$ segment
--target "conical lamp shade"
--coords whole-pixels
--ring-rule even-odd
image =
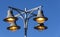
[[[47,29],[47,26],[43,26],[45,25],[42,23],[40,24],[37,25],[39,26],[36,26],[33,28],[41,31]]]
[[[13,13],[11,9],[9,9],[7,13],[7,16],[4,20],[4,21],[9,22],[15,22],[13,21],[17,20],[17,18],[13,16]]]
[[[16,26],[18,25],[14,22],[12,22],[8,28],[7,26],[7,29],[14,32],[15,31],[21,28],[19,27],[21,26]]]
[[[39,23],[43,23],[49,19],[46,17],[45,18],[42,10],[38,10],[38,12],[37,16],[33,19]]]
[[[38,10],[37,18],[38,17],[44,17],[43,11],[42,10]]]
[[[13,12],[10,8],[7,13],[7,18],[10,17],[14,17]]]

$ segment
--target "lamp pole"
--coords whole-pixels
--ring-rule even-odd
[[[28,24],[30,18],[38,15],[36,14],[34,14],[33,11],[41,10],[41,6],[36,7],[29,10],[26,10],[26,7],[25,10],[21,10],[17,8],[11,7],[9,6],[10,9],[13,10],[17,11],[18,13],[19,14],[13,16],[15,17],[19,17],[23,20],[24,26],[24,37],[28,37],[27,36]],[[42,27],[39,28],[45,27],[42,25],[41,25]],[[5,21],[7,20],[6,18]],[[24,15],[24,16],[23,17],[23,15]],[[41,30],[42,30],[43,29],[41,29]]]

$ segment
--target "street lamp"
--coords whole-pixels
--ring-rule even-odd
[[[48,20],[48,18],[44,16],[43,11],[41,8],[43,7],[41,6],[39,6],[29,10],[26,10],[26,7],[25,10],[21,10],[17,8],[11,7],[9,5],[8,15],[7,16],[4,20],[5,22],[9,22],[10,24],[9,28],[8,26],[7,29],[11,31],[15,31],[20,29],[20,26],[17,25],[16,22],[18,19],[17,17],[19,17],[23,20],[24,24],[24,35],[25,33],[24,37],[27,37],[27,32],[29,19],[32,17],[36,17],[32,19],[38,23],[38,26],[33,27],[38,30],[43,30],[47,29],[47,26],[43,26],[45,25],[43,23]],[[13,10],[17,11],[19,13],[17,15],[13,15]],[[33,11],[38,11],[38,14],[34,14]],[[24,15],[24,16],[23,17],[23,15]]]

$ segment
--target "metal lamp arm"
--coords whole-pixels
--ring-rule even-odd
[[[7,7],[10,8],[14,10],[19,11],[18,13],[22,13],[21,14],[25,13],[25,11],[20,9],[9,6]]]
[[[26,12],[35,11],[41,8],[41,6],[37,6],[39,7],[36,7],[26,11]]]
[[[34,11],[31,11],[28,16],[27,18],[31,17],[30,16],[33,12]]]
[[[37,14],[31,13],[32,16],[29,16],[28,19],[33,18],[31,17],[37,16]]]
[[[21,11],[15,10],[20,13],[14,16],[17,17],[22,17],[20,18],[24,19],[23,15],[19,12]]]
[[[11,7],[11,9],[16,11],[20,14],[15,15],[15,17],[21,17],[23,20],[24,18],[22,14],[25,13],[25,11],[15,8],[9,6],[10,9]],[[24,13],[22,13],[22,12],[23,12]]]
[[[36,7],[26,11],[28,13],[29,13],[28,17],[26,17],[30,19],[30,18],[35,16],[37,15],[32,12],[38,10],[42,7],[41,6],[37,6],[39,7]],[[31,15],[33,16],[30,16]]]

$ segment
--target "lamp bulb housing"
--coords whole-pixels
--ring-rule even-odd
[[[40,31],[48,29],[46,28],[48,27],[43,25],[45,24],[41,24],[39,25],[34,27],[34,29],[36,29]]]
[[[18,26],[12,25],[14,26],[7,27],[7,29],[14,32],[15,31],[20,29],[20,26]]]
[[[46,17],[37,17],[33,19],[35,21],[39,23],[43,23],[49,19]]]

